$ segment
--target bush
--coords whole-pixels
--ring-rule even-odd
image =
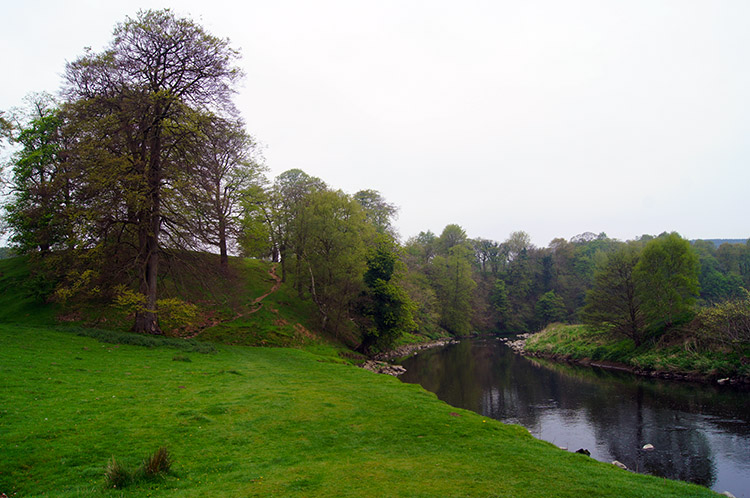
[[[166,330],[186,329],[195,326],[199,316],[199,309],[196,305],[189,303],[177,298],[165,298],[157,301],[157,312],[160,325]],[[123,285],[120,285],[115,288],[115,293],[114,306],[119,310],[126,315],[132,315],[136,313],[146,311],[146,300],[144,295],[139,293],[135,292]]]
[[[745,291],[745,297],[726,301],[700,311],[693,323],[697,335],[702,341],[730,346],[750,343],[750,292]]]

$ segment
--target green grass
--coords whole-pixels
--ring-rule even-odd
[[[661,496],[716,496],[705,488],[626,472],[532,438],[524,428],[511,426],[447,405],[419,387],[343,364],[330,354],[329,346],[319,346],[326,357],[297,349],[217,346],[214,354],[179,351],[166,346],[149,347],[106,343],[70,332],[30,326],[0,325],[0,449],[0,492],[21,497],[158,496],[194,497],[315,496],[491,497],[510,496]],[[138,480],[122,490],[105,490],[104,471],[111,458],[133,470],[160,446],[167,446],[173,461],[171,472],[156,480]],[[191,361],[174,361],[176,354]]]
[[[697,348],[695,341],[685,340],[661,341],[655,345],[648,343],[636,348],[633,341],[598,331],[584,325],[574,325],[552,324],[543,331],[529,338],[526,345],[526,351],[550,355],[557,355],[580,360],[593,360],[618,362],[638,369],[697,375],[711,377],[750,377],[750,365],[745,361],[750,355],[750,345],[741,345],[730,351]]]

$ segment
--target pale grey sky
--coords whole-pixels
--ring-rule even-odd
[[[0,65],[3,69],[0,110],[19,105],[28,92],[58,90],[65,63],[81,55],[86,45],[99,52],[110,40],[114,25],[140,9],[169,7],[198,21],[215,36],[228,37],[243,54],[241,63],[247,74],[236,100],[250,131],[265,147],[264,154],[273,175],[296,167],[350,193],[367,188],[379,190],[387,200],[401,207],[397,224],[404,239],[428,229],[439,234],[447,223],[458,223],[469,235],[504,241],[513,230],[527,230],[535,244],[545,247],[551,239],[591,231],[622,239],[674,230],[689,238],[750,238],[750,0],[438,1],[330,0],[106,2],[84,1],[0,0]]]

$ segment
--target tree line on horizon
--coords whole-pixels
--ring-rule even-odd
[[[469,237],[459,225],[449,223],[439,235],[426,231],[401,242],[392,223],[398,210],[373,189],[349,195],[296,168],[269,180],[256,143],[230,100],[242,71],[235,65],[238,55],[225,39],[214,37],[190,20],[176,17],[170,10],[146,11],[117,25],[111,45],[101,53],[88,52],[67,66],[61,96],[33,95],[24,111],[0,116],[0,130],[16,147],[8,168],[4,217],[15,253],[34,257],[34,292],[46,299],[86,299],[109,302],[125,295],[135,300],[133,331],[161,334],[160,313],[167,307],[159,292],[170,261],[192,251],[218,252],[217,270],[230,275],[229,254],[263,258],[279,263],[282,281],[291,283],[300,298],[314,302],[320,328],[365,353],[388,348],[404,333],[463,336],[477,331],[524,332],[537,330],[552,322],[583,322],[631,338],[636,344],[694,320],[699,308],[746,300],[750,282],[750,244],[688,242],[674,232],[623,242],[592,233],[554,240],[545,248],[534,247],[525,231],[514,232],[504,242]]]

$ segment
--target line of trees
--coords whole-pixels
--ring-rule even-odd
[[[140,297],[132,328],[139,332],[161,334],[159,284],[164,278],[163,260],[194,251],[217,251],[219,270],[228,273],[231,252],[280,262],[282,279],[292,284],[299,296],[316,304],[320,328],[365,352],[390,347],[401,334],[414,330],[426,335],[464,335],[477,331],[527,332],[557,321],[582,321],[629,337],[638,344],[652,335],[690,321],[697,306],[741,300],[750,286],[750,244],[689,243],[674,233],[622,242],[592,233],[552,241],[547,248],[534,247],[527,233],[514,231],[503,243],[483,238],[470,239],[460,225],[448,224],[439,236],[427,230],[401,244],[392,223],[398,210],[373,189],[349,195],[298,169],[288,170],[269,182],[256,144],[232,104],[233,89],[242,74],[236,64],[238,56],[226,40],[215,37],[190,20],[162,11],[144,11],[116,26],[110,47],[100,53],[88,52],[67,66],[63,93],[58,97],[35,95],[24,112],[0,115],[0,132],[16,146],[8,171],[4,217],[15,251],[36,258],[38,293],[112,300],[120,288]]]

